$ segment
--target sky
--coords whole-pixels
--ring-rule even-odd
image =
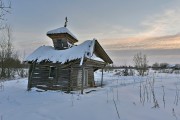
[[[12,29],[14,48],[21,53],[25,52],[27,56],[40,46],[45,45],[52,45],[52,40],[46,36],[47,31],[58,28],[63,26],[65,21],[65,17],[68,16],[68,23],[67,27],[78,39],[80,44],[81,43],[86,40],[96,38],[114,62],[115,65],[129,65],[133,64],[133,57],[136,53],[140,52],[147,55],[148,60],[150,65],[156,62],[165,62],[173,64],[180,63],[180,7],[180,0],[108,0],[28,0],[30,1],[22,0],[12,0],[12,7],[11,14],[7,14],[7,22],[11,25]]]

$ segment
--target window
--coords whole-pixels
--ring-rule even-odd
[[[68,48],[68,44],[67,40],[64,40],[63,38],[62,43],[62,48]]]
[[[59,47],[64,49],[68,48],[68,43],[66,39],[59,39],[61,40],[57,40],[57,45],[58,43]]]
[[[56,75],[56,67],[54,66],[50,66],[49,74],[49,78],[54,78]]]

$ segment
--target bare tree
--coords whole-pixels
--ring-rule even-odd
[[[10,77],[11,75],[10,76],[11,71],[10,67],[12,66],[12,59],[13,55],[12,57],[13,50],[12,45],[12,41],[10,40],[12,40],[11,36],[12,38],[11,31],[12,31],[10,26],[7,25],[6,28],[6,33],[5,33],[7,37],[6,40],[6,57],[5,55],[6,61],[7,75],[8,79]]]
[[[5,43],[3,38],[0,44],[0,61],[1,65],[0,63],[1,67],[0,65],[1,70],[1,74],[0,74],[2,79],[2,77],[5,77],[5,69],[4,65],[5,57]]]
[[[14,51],[12,41],[12,31],[10,26],[6,25],[5,28],[0,30],[0,79],[9,78],[13,78],[15,75],[15,73],[19,73],[17,74],[21,77],[25,77],[27,75],[25,70],[22,68],[24,67],[19,58],[19,54],[18,53]]]
[[[18,59],[16,54],[13,53],[12,41],[11,28],[10,26],[6,25],[5,28],[0,31],[0,66],[1,70],[0,75],[1,78],[9,78],[11,77],[14,66],[16,63],[17,59]]]
[[[142,55],[141,53],[142,52],[138,53],[134,56],[133,60],[134,62],[134,64],[140,76],[144,76],[146,71],[147,71],[148,67],[147,69],[148,65],[148,61],[146,55]]]
[[[4,21],[6,21],[5,15],[8,13],[10,13],[11,5],[11,4],[10,0],[0,0],[0,29],[4,28],[3,20]]]

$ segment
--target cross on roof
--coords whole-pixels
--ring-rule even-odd
[[[65,22],[64,27],[67,27],[67,24],[68,20],[66,16],[65,18]]]

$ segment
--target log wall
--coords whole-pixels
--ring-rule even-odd
[[[81,89],[82,77],[82,67],[77,64],[71,65],[71,67],[65,67],[65,69],[62,65],[58,64],[35,64],[33,65],[35,66],[31,65],[31,69],[28,83],[28,89],[32,87],[36,87],[44,89],[59,90],[68,90],[68,91],[72,90],[76,90]],[[86,72],[86,74],[87,82],[84,82],[84,88],[95,85],[94,84],[94,71],[93,67],[89,67],[85,66],[84,69]],[[54,73],[55,71],[55,76],[53,77],[49,77],[50,73],[50,69],[53,65],[55,68]],[[88,84],[85,84],[86,83]]]

